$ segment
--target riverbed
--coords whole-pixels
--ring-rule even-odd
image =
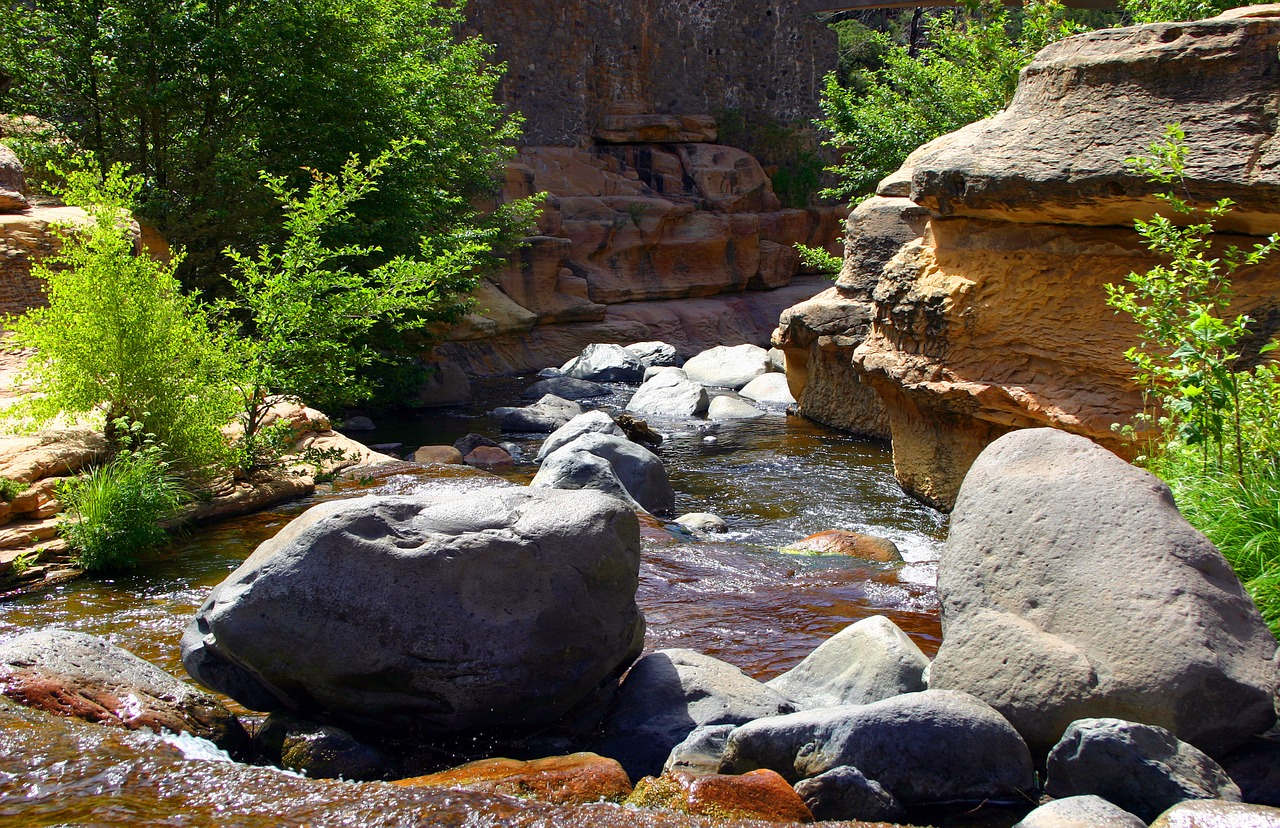
[[[864,616],[887,614],[931,656],[940,644],[935,564],[946,529],[944,516],[904,496],[894,482],[888,444],[845,435],[776,409],[765,419],[717,424],[694,422],[663,425],[667,439],[659,449],[677,494],[677,512],[713,512],[727,520],[731,532],[710,540],[650,525],[645,531],[638,601],[647,619],[646,649],[689,647],[723,659],[764,680],[789,668],[829,636]],[[691,824],[684,818],[599,807],[559,809],[454,793],[407,791],[384,785],[312,781],[274,770],[183,757],[194,746],[144,735],[119,733],[0,707],[0,826],[73,825],[187,826],[286,825]],[[262,542],[311,505],[325,499],[387,493],[464,493],[480,487],[522,485],[537,468],[527,461],[495,478],[442,478],[411,474],[350,483],[278,509],[198,530],[126,575],[81,579],[0,604],[0,640],[45,625],[98,634],[184,678],[177,648],[182,629],[208,592]],[[533,379],[509,378],[484,382],[470,407],[376,417],[377,430],[353,436],[401,455],[421,445],[449,443],[471,431],[509,441],[530,462],[542,435],[501,435],[487,410],[511,402]],[[833,528],[873,533],[895,541],[907,562],[893,566],[837,556],[798,555],[781,550],[810,533]],[[611,396],[587,402],[585,407],[620,407],[630,390],[619,386]]]

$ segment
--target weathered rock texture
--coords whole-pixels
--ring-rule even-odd
[[[477,373],[513,372],[559,364],[591,343],[626,343],[656,339],[670,342],[687,356],[718,343],[764,342],[776,316],[760,324],[745,318],[725,323],[723,316],[743,315],[719,301],[702,323],[672,320],[670,310],[655,312],[649,306],[660,300],[684,300],[787,287],[801,270],[794,243],[828,246],[838,235],[842,214],[840,208],[783,209],[759,160],[740,149],[709,143],[611,143],[585,147],[524,147],[508,167],[503,199],[545,192],[549,196],[537,232],[477,294],[477,312],[448,334],[451,341],[440,351]]]
[[[643,619],[635,603],[640,536],[633,511],[618,500],[589,492],[566,493],[516,489],[481,492],[453,498],[373,497],[332,502],[313,507],[264,544],[211,594],[183,635],[183,663],[194,677],[255,709],[320,714],[360,735],[407,737],[416,732],[451,732],[531,727],[555,723],[628,666],[642,647]]]
[[[881,184],[881,194],[903,203],[908,225],[928,210],[927,226],[918,241],[908,239],[877,276],[869,321],[853,311],[798,309],[780,336],[791,362],[803,363],[809,338],[830,337],[831,347],[808,353],[810,385],[795,395],[819,419],[837,424],[842,410],[859,411],[859,405],[824,402],[852,382],[848,371],[826,368],[839,347],[857,346],[852,356],[855,378],[878,391],[889,413],[897,476],[907,490],[949,509],[966,470],[985,445],[1012,429],[1047,425],[1086,435],[1122,453],[1127,448],[1111,427],[1128,421],[1142,406],[1123,352],[1137,342],[1137,328],[1106,306],[1104,286],[1157,263],[1131,225],[1165,205],[1153,196],[1160,190],[1124,162],[1163,137],[1165,123],[1180,122],[1187,132],[1189,193],[1198,204],[1232,197],[1239,207],[1222,225],[1221,243],[1248,246],[1265,234],[1280,226],[1280,149],[1275,138],[1276,78],[1280,76],[1280,9],[1267,7],[1244,16],[1096,31],[1047,46],[1024,72],[1017,93],[1005,111],[915,151],[902,170]],[[1249,313],[1268,337],[1280,327],[1280,259],[1236,273],[1233,312]],[[863,260],[874,264],[904,235],[878,223],[885,214],[868,208],[853,215],[864,241],[827,303],[848,302],[847,292],[868,285]],[[847,326],[821,324],[841,312],[851,315]]]
[[[529,144],[579,146],[593,136],[606,141],[703,141],[716,139],[715,128],[704,119],[680,116],[730,109],[787,123],[806,122],[819,115],[817,104],[824,74],[835,68],[835,36],[794,0],[684,0],[619,4],[603,0],[548,5],[475,0],[467,4],[468,28],[496,45],[496,59],[508,64],[501,91],[509,104],[525,113],[525,139]]]
[[[17,157],[7,146],[0,145],[0,213],[18,212],[26,209],[28,205],[25,195],[26,190],[24,169]]]
[[[930,668],[929,687],[968,691],[995,707],[1018,729],[1037,757],[1042,757],[1075,719],[1097,717],[1117,718],[1161,727],[1213,756],[1220,755],[1272,726],[1277,683],[1276,642],[1221,553],[1181,517],[1165,484],[1084,438],[1051,429],[1031,429],[1006,435],[983,452],[965,479],[939,566],[938,589],[942,606],[943,644]]]

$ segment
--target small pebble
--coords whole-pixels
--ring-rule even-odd
[[[718,438],[714,436],[705,436],[702,441],[704,445],[714,445],[718,444]]]

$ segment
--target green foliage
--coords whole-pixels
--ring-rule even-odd
[[[140,183],[115,165],[104,175],[90,162],[63,170],[67,182],[62,194],[67,203],[85,208],[86,223],[56,228],[62,250],[33,269],[33,274],[46,282],[48,305],[5,320],[17,346],[35,349],[24,376],[42,390],[6,412],[9,417],[28,417],[41,425],[63,415],[104,416],[108,439],[116,449],[133,447],[134,434],[114,427],[119,418],[136,423],[167,447],[175,461],[195,470],[218,463],[225,453],[220,429],[234,411],[234,401],[221,378],[226,370],[224,348],[209,330],[207,310],[197,300],[184,294],[174,273],[177,261],[167,264],[137,253],[127,213]]]
[[[21,576],[33,567],[38,561],[40,557],[45,551],[45,547],[37,547],[28,551],[19,554],[10,562],[11,569],[14,574]]]
[[[715,112],[719,142],[743,149],[756,156],[769,174],[774,191],[784,207],[803,209],[811,205],[822,188],[824,161],[817,151],[817,142],[812,133],[781,122],[761,112],[753,112],[749,116],[736,109],[722,109]]]
[[[1142,329],[1141,342],[1126,352],[1148,405],[1137,421],[1152,443],[1144,462],[1169,483],[1186,518],[1216,544],[1245,583],[1275,633],[1280,634],[1280,412],[1280,367],[1264,357],[1275,345],[1264,346],[1252,367],[1242,358],[1238,347],[1252,320],[1245,316],[1225,317],[1231,295],[1231,275],[1241,267],[1257,264],[1280,246],[1280,236],[1272,236],[1246,250],[1214,244],[1215,225],[1229,212],[1233,203],[1225,199],[1204,208],[1195,206],[1186,188],[1186,136],[1179,125],[1168,125],[1164,140],[1151,144],[1149,157],[1129,159],[1132,166],[1172,190],[1159,196],[1171,206],[1181,223],[1160,215],[1134,225],[1163,263],[1143,273],[1130,273],[1124,285],[1106,285],[1108,305],[1131,316]]]
[[[399,143],[364,165],[350,158],[338,174],[315,173],[305,194],[290,188],[282,177],[263,174],[265,185],[278,199],[284,211],[285,240],[278,247],[262,246],[254,256],[228,249],[236,270],[229,276],[235,297],[223,304],[235,365],[245,429],[241,462],[246,469],[261,466],[272,460],[271,442],[260,432],[270,394],[294,395],[322,407],[339,407],[367,399],[374,390],[363,371],[380,358],[367,337],[376,325],[399,331],[458,317],[467,306],[463,297],[476,285],[479,262],[490,250],[493,238],[479,232],[423,240],[417,258],[401,257],[363,269],[379,249],[350,243],[334,247],[325,242],[326,230],[353,220],[353,205],[376,190],[377,177],[412,149]]]
[[[1256,5],[1268,2],[1267,0],[1200,0],[1121,0],[1121,6],[1131,17],[1133,23],[1137,24],[1170,21],[1187,21],[1204,19],[1215,16],[1226,10],[1241,6]]]
[[[281,239],[275,194],[258,172],[264,170],[296,187],[306,182],[305,167],[336,173],[350,156],[374,158],[402,138],[413,139],[401,162],[385,174],[379,199],[362,203],[335,243],[378,246],[385,260],[416,254],[421,235],[450,235],[476,224],[476,204],[494,192],[494,181],[518,133],[518,119],[493,100],[503,67],[489,63],[493,50],[475,37],[457,42],[453,33],[463,19],[461,9],[429,0],[302,0],[250,3],[215,0],[27,0],[5,3],[0,20],[0,77],[0,112],[36,115],[55,124],[73,143],[96,153],[105,163],[119,162],[145,179],[139,213],[189,254],[181,273],[188,286],[219,287],[226,246],[252,247]],[[481,226],[509,240],[523,235],[521,209],[499,208]]]
[[[58,493],[65,507],[65,516],[58,528],[73,550],[73,561],[88,571],[106,571],[126,568],[135,564],[139,555],[163,544],[168,537],[162,523],[175,517],[189,498],[177,477],[172,473],[159,448],[151,443],[137,450],[123,450],[113,460],[63,484]]]
[[[841,182],[823,194],[845,199],[870,192],[880,180],[898,168],[910,152],[930,140],[1000,111],[1012,97],[1021,68],[1046,44],[1078,30],[1066,21],[1064,8],[1052,0],[1027,0],[1019,25],[998,1],[942,13],[927,24],[930,46],[916,53],[880,34],[861,34],[871,44],[863,49],[864,57],[878,53],[881,67],[855,73],[853,80],[844,84],[836,73],[827,76],[822,102],[825,119],[819,123],[831,134],[828,144],[842,151],[842,160],[832,169]]]
[[[6,502],[10,501],[19,494],[29,488],[28,484],[17,481],[4,477],[0,477],[0,502]]]
[[[843,266],[843,260],[839,257],[828,253],[825,249],[796,243],[795,248],[799,254],[802,264],[808,269],[816,272],[830,274],[833,278],[839,273]]]

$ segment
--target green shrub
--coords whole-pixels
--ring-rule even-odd
[[[0,477],[0,502],[7,502],[11,500],[19,494],[29,488],[29,484],[24,483],[7,478]]]
[[[115,459],[63,484],[58,493],[66,511],[58,530],[71,546],[73,562],[87,570],[104,571],[123,569],[134,565],[140,555],[164,544],[168,538],[163,522],[174,518],[189,498],[180,481],[170,470],[157,447],[151,446],[134,451],[122,451]]]

